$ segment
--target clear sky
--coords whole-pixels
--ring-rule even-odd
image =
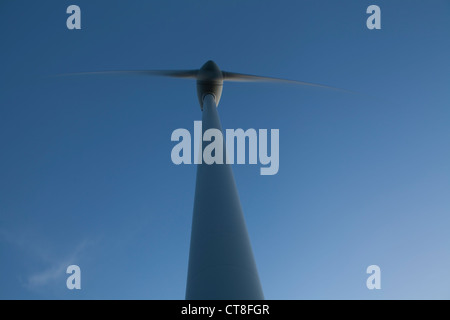
[[[38,299],[183,299],[185,294],[196,165],[174,165],[171,160],[171,132],[179,127],[193,131],[194,120],[202,120],[193,80],[127,76],[50,77],[55,74],[90,71],[133,69],[195,69],[211,58],[224,70],[316,82],[359,92],[354,94],[279,84],[226,83],[218,110],[224,128],[280,129],[280,170],[276,176],[260,176],[260,165],[233,165],[234,173],[266,299],[387,299],[450,298],[450,1],[389,1],[383,0],[321,1],[221,1],[35,1],[5,0],[0,3],[0,298]],[[72,263],[81,266],[81,291],[66,289],[66,267]],[[66,8],[73,3],[81,7],[81,30],[66,29]],[[366,8],[373,3],[381,7],[381,30],[366,29]],[[366,289],[366,268],[373,263],[381,268],[381,290]]]

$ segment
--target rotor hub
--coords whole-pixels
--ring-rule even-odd
[[[200,105],[203,111],[203,100],[206,95],[209,94],[213,95],[215,98],[216,105],[218,105],[222,94],[223,84],[223,76],[222,72],[214,61],[209,60],[199,69],[197,77],[197,92]]]

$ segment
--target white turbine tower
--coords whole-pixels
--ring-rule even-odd
[[[194,203],[186,294],[186,300],[262,300],[264,296],[252,250],[231,166],[226,161],[226,144],[222,142],[223,150],[223,164],[207,164],[203,161],[198,165]],[[217,109],[221,96],[224,81],[257,82],[284,82],[340,90],[332,87],[312,83],[221,71],[215,62],[210,60],[197,70],[148,70],[91,72],[78,74],[95,74],[126,73],[196,79],[197,83],[197,93],[202,113],[202,136],[205,131],[212,128],[222,131],[221,125]],[[199,150],[203,155],[203,144]]]

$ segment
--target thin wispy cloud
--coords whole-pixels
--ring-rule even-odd
[[[44,267],[29,274],[24,274],[19,276],[19,280],[24,287],[32,291],[36,291],[48,286],[53,285],[63,280],[67,276],[66,271],[68,266],[75,264],[79,265],[84,251],[88,247],[93,244],[93,241],[86,238],[80,241],[74,248],[70,250],[64,255],[58,255],[49,247],[44,245],[33,236],[33,232],[25,231],[14,232],[4,229],[0,229],[0,241],[4,242],[20,250],[27,256],[30,261],[36,262],[36,264],[43,265]]]
[[[80,256],[83,251],[86,247],[90,241],[83,240],[67,257],[58,258],[45,269],[37,272],[28,276],[27,281],[25,284],[29,289],[35,289],[46,286],[55,282],[63,278],[66,274],[67,267],[73,264],[79,264]]]

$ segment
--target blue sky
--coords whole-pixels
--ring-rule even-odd
[[[260,176],[259,165],[233,165],[233,169],[266,299],[450,299],[450,124],[450,3],[446,1],[135,1],[78,1],[74,2],[2,1],[0,5],[1,65],[0,82],[0,299],[184,299],[196,169],[194,165],[175,166],[171,161],[171,132],[179,127],[193,131],[193,122],[201,119],[194,82],[176,79],[124,76],[50,77],[56,74],[88,71],[134,69],[195,69],[211,58],[224,70],[316,82],[359,92],[354,94],[276,84],[226,83],[219,108],[223,128],[280,129],[280,170],[275,176]],[[72,263],[81,266],[82,290],[67,290],[65,269]],[[82,30],[66,29],[66,8],[73,3],[81,6]],[[366,29],[366,8],[373,3],[381,7],[382,30]],[[382,290],[367,290],[365,269],[372,264],[380,265]]]

